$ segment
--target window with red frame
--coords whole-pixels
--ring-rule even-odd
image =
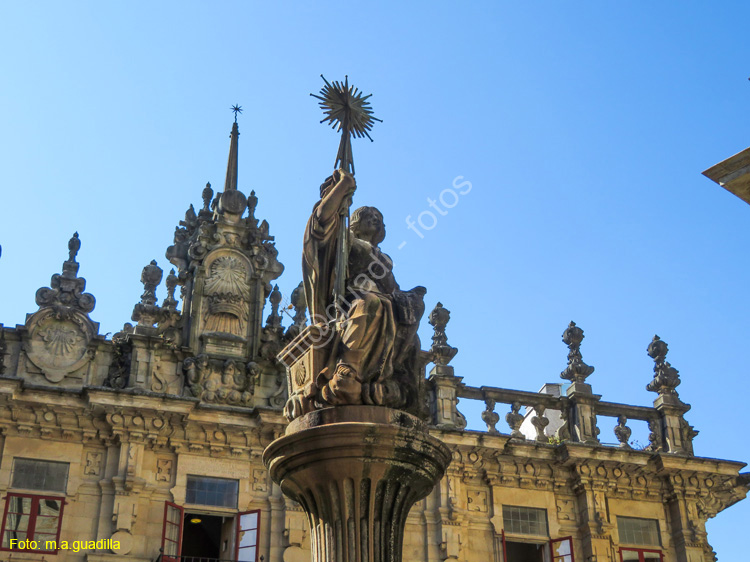
[[[621,562],[663,562],[663,557],[661,551],[655,550],[632,548],[620,548],[620,558]]]
[[[5,509],[2,524],[0,550],[9,550],[23,552],[56,553],[60,537],[60,533],[64,504],[64,498],[58,497],[12,493],[8,493],[6,497]],[[35,544],[23,543],[27,548],[18,548],[16,541],[36,541]]]
[[[552,559],[552,562],[575,562],[573,550],[572,537],[565,537],[563,538],[554,539],[550,541],[550,547]]]
[[[258,540],[260,521],[260,510],[254,510],[237,514],[236,541],[235,560],[239,562],[257,562],[259,557]]]
[[[617,516],[617,524],[620,544],[635,545],[620,548],[620,562],[661,562],[663,558],[660,548],[661,544],[659,524],[657,520],[653,519]]]

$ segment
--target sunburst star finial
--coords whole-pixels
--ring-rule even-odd
[[[319,105],[324,112],[325,116],[321,121],[331,125],[334,130],[341,132],[342,136],[334,168],[342,168],[354,174],[354,167],[351,146],[351,137],[366,137],[372,141],[369,133],[375,121],[383,121],[373,116],[371,106],[368,100],[372,95],[363,95],[356,87],[349,85],[347,75],[343,83],[335,81],[331,84],[321,75],[325,85],[320,91],[320,95],[309,94],[319,100]]]

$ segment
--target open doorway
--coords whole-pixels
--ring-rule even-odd
[[[182,562],[199,562],[208,560],[233,560],[234,517],[219,516],[185,512],[183,524],[183,533],[181,553]]]
[[[259,540],[260,534],[261,511],[257,509],[224,516],[197,512],[193,510],[187,511],[181,505],[166,501],[162,531],[161,562],[213,562],[220,561],[259,562],[260,556]]]
[[[507,539],[505,542],[506,562],[549,562],[549,545],[546,543],[542,544],[538,544],[522,542],[514,542]]]

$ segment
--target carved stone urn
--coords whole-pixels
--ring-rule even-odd
[[[356,405],[326,408],[305,414],[290,423],[284,436],[271,443],[264,452],[263,459],[273,479],[287,496],[299,502],[307,515],[311,534],[312,561],[317,562],[400,562],[405,523],[409,510],[415,502],[427,496],[443,475],[451,459],[448,448],[437,439],[429,435],[425,423],[409,413],[379,406]]]

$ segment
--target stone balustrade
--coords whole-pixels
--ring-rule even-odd
[[[652,406],[640,406],[602,401],[585,380],[595,369],[584,363],[580,351],[583,332],[572,321],[563,334],[563,341],[569,346],[568,365],[559,377],[571,381],[559,395],[543,392],[532,392],[486,386],[476,387],[464,384],[461,377],[455,375],[453,367],[447,364],[458,350],[448,347],[445,332],[446,320],[437,326],[432,353],[435,365],[430,373],[429,382],[431,392],[430,401],[432,422],[435,427],[445,430],[463,430],[468,424],[457,405],[460,399],[482,401],[486,407],[480,415],[490,434],[509,433],[512,439],[531,440],[541,443],[556,444],[567,442],[609,447],[608,443],[617,443],[617,447],[630,448],[631,428],[627,426],[628,420],[637,420],[647,423],[649,432],[648,443],[642,443],[643,450],[693,456],[692,439],[698,434],[683,416],[691,407],[680,400],[675,388],[680,383],[678,371],[666,362],[667,344],[656,335],[646,350],[655,362],[653,379],[646,388],[659,394]],[[598,416],[611,417],[618,421],[611,438],[605,438],[604,444],[599,438]],[[499,403],[510,406],[504,413],[496,407]],[[520,411],[524,406],[526,410],[525,416]]]

